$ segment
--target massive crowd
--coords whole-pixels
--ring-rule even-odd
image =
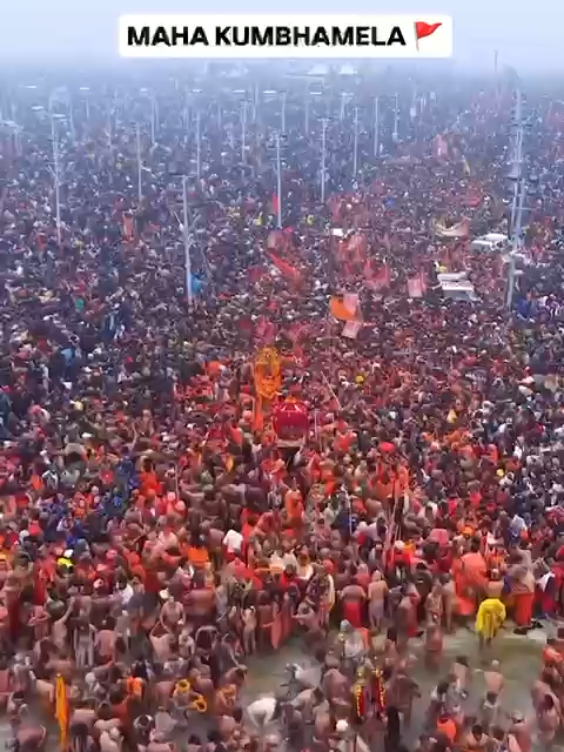
[[[563,612],[564,552],[561,505],[564,498],[562,268],[558,254],[564,208],[560,154],[563,142],[558,102],[532,92],[527,106],[534,126],[526,134],[527,207],[525,247],[532,263],[521,273],[511,312],[505,306],[508,270],[502,254],[473,254],[470,238],[486,231],[508,232],[511,190],[508,180],[513,94],[491,84],[430,84],[383,99],[375,150],[371,96],[360,81],[350,103],[328,86],[304,108],[302,82],[285,82],[280,180],[276,172],[275,134],[280,128],[281,98],[253,90],[245,107],[213,80],[186,97],[187,86],[164,79],[141,91],[131,83],[65,89],[10,87],[14,122],[2,124],[0,219],[0,582],[0,690],[18,750],[34,752],[46,743],[49,716],[59,722],[62,745],[78,749],[210,752],[288,748],[318,752],[364,744],[396,752],[412,749],[412,711],[419,752],[458,750],[529,752],[536,738],[548,750],[560,730],[564,695],[564,635],[552,628]],[[509,628],[521,634],[544,624],[548,636],[529,708],[506,707],[496,646]],[[298,634],[321,670],[293,665],[286,690],[243,703],[248,659],[267,656]],[[479,664],[462,655],[445,668],[444,638],[465,623],[477,632]],[[436,271],[467,272],[480,300],[449,300],[441,293]],[[413,676],[418,660],[437,673],[437,688],[425,698]],[[439,237],[432,229],[434,221],[468,224],[459,238]],[[321,130],[326,129],[326,201],[320,200]],[[469,678],[482,670],[485,696],[476,696]],[[188,175],[188,227],[182,207],[182,175]],[[184,233],[191,249],[188,296]],[[355,139],[359,174],[351,174]],[[356,106],[363,116],[354,139]]]

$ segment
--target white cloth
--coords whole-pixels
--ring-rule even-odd
[[[247,707],[247,712],[250,719],[257,728],[262,728],[268,725],[273,720],[277,706],[277,700],[273,697],[268,696],[257,699]]]
[[[226,534],[223,539],[223,543],[227,549],[231,553],[238,553],[241,551],[243,540],[243,536],[238,532],[234,530],[230,529]]]

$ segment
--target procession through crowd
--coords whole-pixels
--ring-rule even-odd
[[[524,129],[517,120],[514,81],[415,78],[406,74],[288,77],[266,83],[259,70],[234,78],[214,71],[192,80],[155,75],[142,80],[4,82],[1,101],[0,286],[0,694],[17,751],[34,752],[49,743],[76,750],[182,752],[356,749],[525,752],[557,745],[564,709],[564,517],[563,269],[562,265],[564,109],[556,93],[527,89]],[[522,708],[507,702],[502,644],[510,635],[530,648],[529,631],[544,631]],[[289,665],[284,684],[249,700],[250,665],[267,671],[273,656],[286,645],[299,645],[308,662]],[[519,268],[507,245],[480,253],[472,239],[490,233],[511,238],[520,202]],[[465,629],[477,649],[453,658],[444,645]],[[448,294],[448,279],[472,287],[472,295]],[[515,202],[517,177],[527,175],[525,195]],[[525,136],[518,157],[512,152],[516,129]],[[433,680],[431,693],[417,683],[422,672]]]

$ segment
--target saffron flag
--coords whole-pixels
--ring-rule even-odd
[[[338,297],[334,296],[330,299],[329,308],[331,315],[336,319],[340,321],[352,321],[357,320],[358,295],[352,295],[348,294],[342,300]]]
[[[66,684],[61,675],[57,675],[55,687],[55,717],[59,725],[60,737],[60,746],[62,752],[66,752],[68,745],[69,708],[69,706]]]
[[[271,201],[272,205],[272,210],[273,214],[278,214],[279,208],[280,207],[278,195],[273,193]]]

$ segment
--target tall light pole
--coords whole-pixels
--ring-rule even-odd
[[[62,241],[61,226],[60,188],[60,171],[59,150],[54,117],[53,112],[50,113],[51,123],[51,130],[53,161],[53,172],[55,196],[56,224],[57,238],[58,245],[60,246]]]
[[[307,88],[305,93],[304,112],[304,129],[306,137],[308,136],[309,132],[309,111],[310,101],[309,88]]]
[[[324,205],[325,202],[325,196],[326,174],[326,134],[328,122],[327,119],[322,119],[322,134],[321,175],[321,200]]]
[[[374,134],[373,149],[374,157],[379,157],[379,101],[378,97],[375,97],[374,104]]]
[[[196,172],[198,180],[201,178],[201,114],[198,109],[196,116]]]
[[[246,131],[247,109],[247,103],[248,102],[244,101],[241,106],[241,160],[244,165],[246,162]]]
[[[286,92],[283,92],[282,95],[281,118],[281,132],[286,134],[286,96],[287,98]]]
[[[353,153],[353,174],[355,181],[357,176],[358,168],[358,107],[355,107],[354,114],[354,130]]]
[[[156,99],[153,95],[151,98],[151,135],[152,145],[154,146],[156,142],[157,126],[157,120],[158,116]]]
[[[90,121],[90,111],[89,94],[90,88],[86,86],[81,86],[79,91],[83,93],[85,97],[85,108],[86,120],[88,124]]]
[[[136,138],[137,160],[137,176],[138,198],[138,203],[141,204],[143,196],[142,187],[142,173],[143,165],[142,167],[141,144],[141,135],[140,126],[138,123],[136,126]]]
[[[346,101],[347,97],[346,93],[342,92],[341,95],[340,116],[340,121],[343,122],[345,118],[346,112]]]
[[[112,106],[108,105],[106,116],[106,133],[108,140],[108,145],[111,150],[113,145],[112,138],[112,112],[111,107]]]
[[[399,98],[397,93],[395,96],[394,118],[393,135],[393,140],[397,143],[399,136],[398,130],[399,126]]]
[[[513,149],[513,164],[511,172],[511,176],[515,181],[512,205],[510,230],[511,236],[511,252],[509,257],[506,307],[511,310],[514,296],[516,273],[516,256],[522,245],[522,228],[524,204],[526,189],[526,182],[523,175],[523,151],[524,129],[522,118],[522,101],[520,89],[517,88],[515,112],[516,130]]]
[[[188,220],[187,182],[187,177],[183,176],[182,180],[183,202],[183,234],[185,254],[185,263],[186,285],[188,305],[191,309],[193,306],[192,274],[191,271],[191,245],[192,241],[189,233]]]
[[[258,84],[255,84],[254,91],[253,102],[252,117],[253,123],[257,124],[259,105],[259,89]]]
[[[282,185],[281,162],[281,149],[280,136],[279,132],[276,136],[276,153],[277,175],[277,228],[282,230]]]

